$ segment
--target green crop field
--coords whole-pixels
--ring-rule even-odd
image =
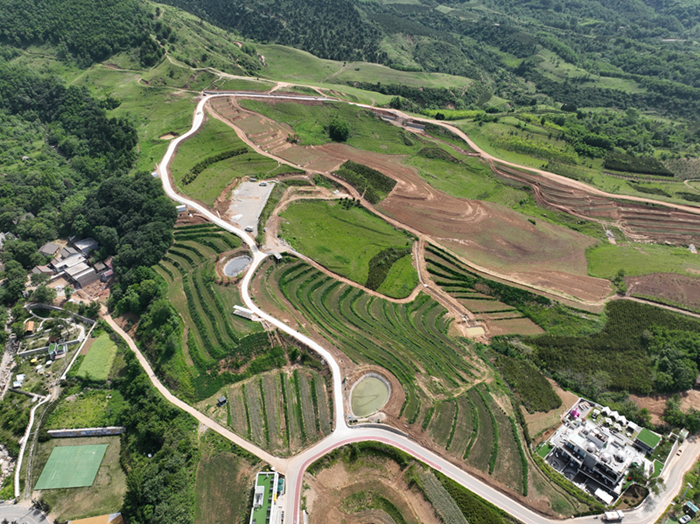
[[[450,400],[440,402],[436,408],[428,428],[429,433],[438,445],[442,447],[447,447],[448,441],[450,437],[454,420],[458,416],[457,409],[457,402]]]
[[[234,250],[242,245],[240,239],[210,224],[177,228],[175,232],[175,243],[155,269],[167,283],[169,299],[185,322],[188,333],[184,350],[185,369],[177,368],[177,382],[181,384],[191,382],[193,389],[192,396],[197,400],[208,398],[228,383],[243,379],[260,368],[268,368],[282,356],[275,353],[267,353],[271,347],[269,338],[260,325],[233,315],[233,306],[242,304],[235,287],[227,285],[226,279],[217,279],[214,270],[214,265],[221,253]],[[246,364],[250,364],[241,376],[225,371],[218,372],[221,365],[236,370]]]
[[[370,271],[377,271],[371,260],[381,252],[393,248],[409,250],[409,254],[404,255],[394,265],[403,262],[393,273],[391,269],[379,287],[393,297],[406,297],[418,283],[417,274],[411,263],[410,247],[411,239],[405,234],[362,208],[323,201],[300,201],[292,204],[280,215],[286,221],[281,228],[281,235],[298,251],[314,260],[330,270],[363,285],[367,283]]]
[[[82,487],[91,486],[94,480],[107,448],[107,443],[97,445],[65,446],[54,448],[35,486],[35,490]]]
[[[472,382],[479,374],[470,362],[472,357],[465,346],[447,335],[450,323],[442,306],[423,294],[410,304],[397,304],[371,296],[358,289],[345,285],[302,263],[292,263],[276,266],[267,278],[268,286],[278,281],[279,291],[295,311],[299,311],[325,336],[355,362],[366,362],[382,366],[395,375],[406,392],[406,400],[401,414],[411,424],[424,419],[420,416],[432,405],[422,387],[428,387],[431,394],[442,394]],[[418,375],[426,378],[419,386]]]
[[[325,377],[315,369],[305,366],[291,371],[284,369],[258,375],[242,383],[228,386],[211,397],[198,403],[196,407],[211,417],[228,426],[236,433],[270,452],[282,455],[293,454],[332,432],[332,420],[330,403],[332,399],[328,389]],[[222,395],[226,396],[228,404],[220,407],[216,405],[217,398]]]
[[[108,377],[117,351],[117,345],[112,341],[107,333],[102,333],[93,343],[78,370],[77,375],[84,378],[89,378],[93,380],[105,381]]]
[[[251,457],[244,457],[236,455],[236,447],[222,437],[211,431],[207,431],[200,440],[201,459],[197,467],[195,485],[194,522],[203,522],[217,524],[242,522],[248,515],[248,502],[253,480],[252,468],[255,464]]]
[[[622,269],[627,275],[636,276],[654,273],[678,273],[696,277],[700,270],[700,256],[691,253],[687,248],[653,244],[622,244],[614,245],[607,243],[602,243],[587,250],[588,267],[589,275],[597,277],[611,279]]]
[[[233,129],[216,119],[210,117],[199,132],[180,146],[172,164],[173,177],[178,190],[211,206],[226,187],[236,178],[247,176],[264,176],[278,168],[279,164],[275,161],[252,151],[238,137]],[[188,184],[186,177],[197,164],[211,158],[235,150],[244,150],[243,154],[239,154],[213,163],[197,174],[193,181]]]
[[[493,420],[488,407],[479,393],[476,388],[471,388],[468,393],[470,399],[476,407],[479,423],[479,430],[469,454],[468,463],[480,470],[486,472],[489,470],[489,464],[494,448],[497,444],[496,428],[494,428]]]

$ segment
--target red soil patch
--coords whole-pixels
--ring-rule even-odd
[[[655,300],[669,304],[687,308],[692,311],[700,312],[700,279],[688,276],[671,273],[656,273],[648,275],[625,278],[628,289],[628,295]]]
[[[97,338],[89,338],[85,343],[81,349],[81,350],[79,354],[85,356],[83,355],[87,355],[92,345],[96,339]]]
[[[518,279],[533,285],[548,287],[587,300],[599,300],[610,294],[610,282],[588,276],[585,249],[597,241],[589,237],[558,226],[543,222],[533,225],[523,215],[497,204],[452,197],[431,187],[410,167],[402,163],[403,157],[360,151],[343,144],[327,144],[316,148],[341,162],[348,159],[370,166],[397,180],[398,184],[389,196],[377,208],[386,215],[422,233],[433,237],[458,254],[479,265],[500,271],[514,273]]]

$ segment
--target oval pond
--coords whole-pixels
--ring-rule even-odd
[[[370,375],[363,378],[359,381],[353,389],[351,395],[351,405],[353,414],[357,417],[365,417],[378,411],[385,405],[389,398],[390,391],[387,383],[375,376]]]
[[[233,277],[237,275],[245,269],[253,260],[248,256],[245,255],[234,258],[227,262],[223,270],[225,275],[229,277]]]

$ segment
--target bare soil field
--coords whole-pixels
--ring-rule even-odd
[[[627,295],[636,297],[659,301],[667,304],[686,308],[692,311],[700,312],[700,279],[672,273],[656,273],[647,275],[631,277],[626,277],[625,281],[628,287]]]
[[[343,502],[352,494],[367,491],[375,493],[389,500],[401,513],[408,524],[440,524],[440,520],[436,515],[431,505],[416,488],[410,488],[403,478],[403,474],[396,463],[390,460],[374,458],[362,458],[363,464],[354,464],[348,467],[341,461],[322,471],[315,477],[307,473],[304,478],[309,487],[304,493],[310,515],[309,524],[333,522],[350,524],[355,523],[360,524],[393,522],[384,511],[349,513]]]
[[[528,335],[534,335],[543,334],[544,330],[539,326],[527,318],[519,318],[515,319],[488,320],[488,322],[490,333],[493,336],[507,335],[511,334]]]
[[[84,344],[82,348],[81,347],[80,355],[87,355],[92,345],[96,339],[97,338],[89,338]]]
[[[591,238],[561,227],[542,222],[534,226],[522,215],[497,204],[456,198],[434,189],[411,168],[402,163],[404,157],[365,152],[340,143],[317,146],[316,151],[323,152],[341,162],[349,159],[376,169],[397,180],[398,184],[388,197],[377,208],[388,216],[424,234],[431,236],[458,254],[480,265],[498,270],[516,273],[521,280],[536,285],[543,285],[588,300],[600,300],[610,293],[609,281],[588,277],[585,249],[597,241]],[[541,271],[545,264],[549,271]]]
[[[678,245],[683,245],[700,240],[700,215],[691,211],[694,206],[687,205],[683,206],[673,205],[668,206],[621,200],[605,196],[554,180],[529,171],[493,163],[492,167],[502,177],[526,183],[532,187],[536,201],[542,205],[574,215],[607,223],[612,222],[621,229],[630,240],[639,241],[652,241],[656,243],[668,242]]]
[[[673,395],[671,394],[658,394],[644,397],[635,395],[629,395],[630,400],[634,401],[640,408],[647,408],[651,415],[651,419],[652,423],[657,424],[662,423],[661,418],[665,410],[667,400]],[[683,410],[687,410],[691,408],[700,409],[700,391],[693,389],[679,394],[681,397],[681,406]]]

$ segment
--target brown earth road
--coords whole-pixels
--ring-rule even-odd
[[[504,274],[478,265],[461,257],[457,256],[460,261],[477,272],[506,281],[536,292],[543,292],[566,300],[591,306],[602,306],[607,302],[608,298],[596,301],[585,300],[553,289],[535,285],[508,274]],[[443,248],[436,240],[415,229],[384,214],[364,199],[356,189],[343,180],[328,172],[304,168],[307,172],[324,176],[343,186],[348,194],[359,200],[364,207],[387,222],[396,227],[410,232],[418,238],[438,247]],[[247,135],[243,130],[221,115],[208,102],[205,107],[210,115],[232,128],[240,139],[260,154],[268,157],[280,163],[294,167],[298,166],[257,146]],[[451,303],[451,297],[439,287],[435,286],[429,289],[433,295],[441,295],[443,303]],[[237,106],[238,109],[251,115],[260,116],[256,113]],[[469,318],[474,318],[470,311]],[[342,164],[341,160],[338,165]]]
[[[409,303],[423,290],[439,300],[450,311],[456,311],[461,316],[466,316],[470,319],[474,320],[474,315],[461,305],[457,306],[453,305],[452,297],[437,286],[426,289],[419,284],[406,299],[394,299],[368,289],[361,285],[338,275],[305,256],[295,253],[316,268],[333,277],[355,287],[360,288],[373,295],[397,303]],[[399,222],[387,216],[376,209],[353,187],[343,180],[323,171],[306,169],[308,173],[317,174],[329,178],[342,186],[351,197],[359,200],[364,207],[374,214],[396,227],[408,231],[416,236],[419,240],[428,241],[437,245],[437,243],[422,233]],[[244,131],[230,121],[219,114],[208,102],[205,107],[210,115],[232,128],[240,139],[260,154],[286,165],[297,167],[295,164],[266,151],[255,144]],[[256,116],[257,113],[241,109],[239,105],[239,109]],[[419,267],[418,259],[414,259],[414,267]]]
[[[411,120],[440,126],[452,132],[464,140],[467,144],[493,167],[493,163],[499,163],[511,167],[528,171],[534,173],[561,184],[595,195],[613,199],[644,203],[650,203],[684,211],[695,214],[700,214],[700,207],[665,202],[636,196],[608,193],[582,182],[536,168],[527,167],[497,158],[487,153],[480,148],[471,140],[467,134],[455,126],[428,119],[408,115],[400,111],[394,110],[395,113],[404,118]]]
[[[274,467],[282,473],[287,469],[288,460],[276,457],[259,448],[230,431],[175,396],[162,384],[152,369],[148,361],[138,348],[133,340],[112,318],[103,305],[100,315],[118,335],[122,337],[136,356],[151,382],[167,401],[193,416],[199,423],[211,429],[225,438],[258,457]]]

